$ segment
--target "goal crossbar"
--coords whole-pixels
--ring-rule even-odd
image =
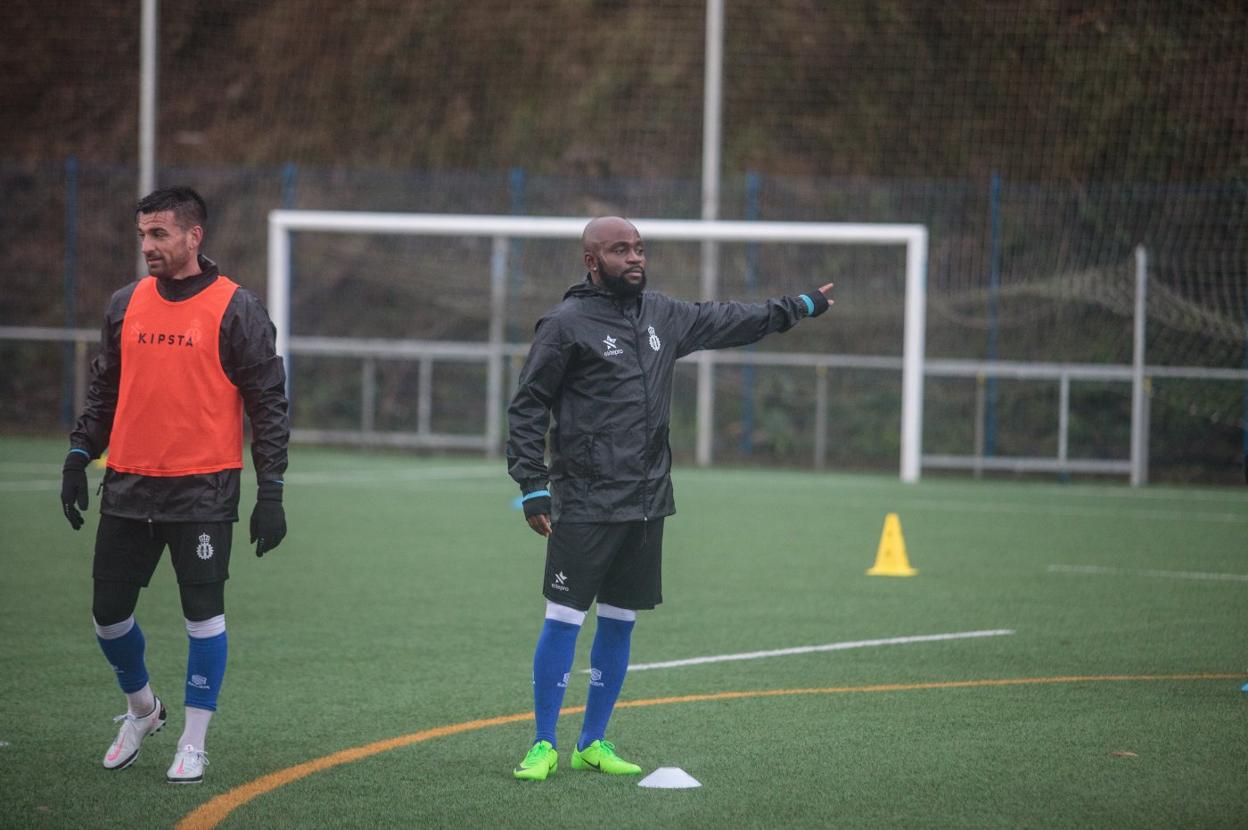
[[[889,245],[906,247],[900,477],[906,483],[920,480],[924,364],[928,233],[925,226],[914,224],[883,224],[650,219],[631,219],[644,239],[698,242]],[[497,246],[512,238],[578,239],[590,217],[531,217],[500,215],[434,214],[295,210],[275,210],[269,213],[268,306],[277,332],[277,353],[288,358],[290,341],[290,233],[302,232],[492,238]],[[499,349],[500,360],[491,375],[501,372],[502,326],[491,325],[491,344]],[[501,312],[502,290],[496,279],[491,293]],[[497,392],[500,379],[492,377],[490,387]],[[711,426],[699,422],[699,431]]]

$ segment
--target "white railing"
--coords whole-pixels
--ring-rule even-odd
[[[1069,454],[1070,389],[1072,382],[1102,382],[1135,383],[1137,369],[1129,364],[1066,364],[1029,362],[928,359],[924,370],[928,377],[977,379],[974,449],[968,454],[923,454],[922,468],[982,471],[1128,475],[1134,484],[1146,483],[1148,464],[1147,439],[1140,442],[1144,451],[1130,458],[1077,458]],[[387,447],[477,450],[492,456],[501,452],[503,438],[486,430],[470,433],[439,432],[433,429],[435,368],[439,362],[478,363],[488,367],[493,361],[506,368],[496,393],[488,382],[480,392],[485,424],[491,411],[501,413],[510,399],[527,344],[316,337],[291,337],[289,343],[290,355],[359,359],[361,373],[358,427],[349,429],[296,428],[291,434],[294,441]],[[989,378],[1058,383],[1057,450],[1052,457],[985,456],[983,440],[984,381]],[[812,466],[823,470],[827,457],[828,375],[835,370],[862,370],[901,373],[904,365],[902,357],[728,350],[695,354],[683,359],[688,364],[708,359],[711,366],[805,367],[815,371]],[[381,361],[414,361],[420,365],[416,394],[416,430],[378,430],[376,370]],[[82,410],[88,376],[90,346],[99,340],[98,330],[0,326],[0,341],[74,343],[75,413]],[[1154,378],[1180,378],[1220,382],[1248,383],[1248,369],[1157,366],[1143,366],[1143,413],[1136,417],[1147,434],[1151,383]]]

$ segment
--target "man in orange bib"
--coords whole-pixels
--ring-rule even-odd
[[[118,733],[102,761],[106,769],[121,770],[135,762],[144,739],[164,727],[167,709],[148,684],[144,637],[134,617],[137,601],[167,546],[176,572],[189,641],[185,695],[186,723],[165,778],[171,783],[196,783],[204,779],[206,730],[216,706],[226,664],[224,590],[240,496],[244,411],[252,425],[252,457],[259,493],[249,524],[258,557],[278,545],[287,533],[282,497],[289,431],[284,365],[275,352],[275,329],[258,297],[219,273],[216,263],[199,253],[208,216],[204,201],[193,189],[176,187],[156,191],[139,202],[136,213],[138,235],[150,275],[115,291],[106,310],[99,355],[95,358],[85,407],[70,438],[71,448],[64,463],[61,499],[64,514],[75,531],[84,524],[80,511],[88,506],[87,464],[108,450],[95,548],[93,614],[98,641],[129,703]]]

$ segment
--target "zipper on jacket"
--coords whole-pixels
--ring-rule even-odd
[[[634,334],[634,351],[641,375],[643,388],[643,414],[646,431],[646,439],[649,440],[651,427],[649,417],[649,409],[650,397],[646,373],[641,357],[639,320],[640,322],[640,305],[639,303],[636,317],[630,320]],[[643,478],[642,485],[642,491],[643,523],[648,522],[649,493],[648,480]],[[628,315],[624,311],[623,307],[620,307],[621,314],[628,319]],[[643,462],[645,459],[645,448],[643,444]]]

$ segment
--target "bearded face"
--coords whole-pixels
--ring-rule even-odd
[[[604,287],[613,294],[620,297],[629,298],[638,296],[646,287],[646,275],[644,265],[621,265],[617,270],[613,271],[602,257],[596,257],[598,268],[598,274]]]

